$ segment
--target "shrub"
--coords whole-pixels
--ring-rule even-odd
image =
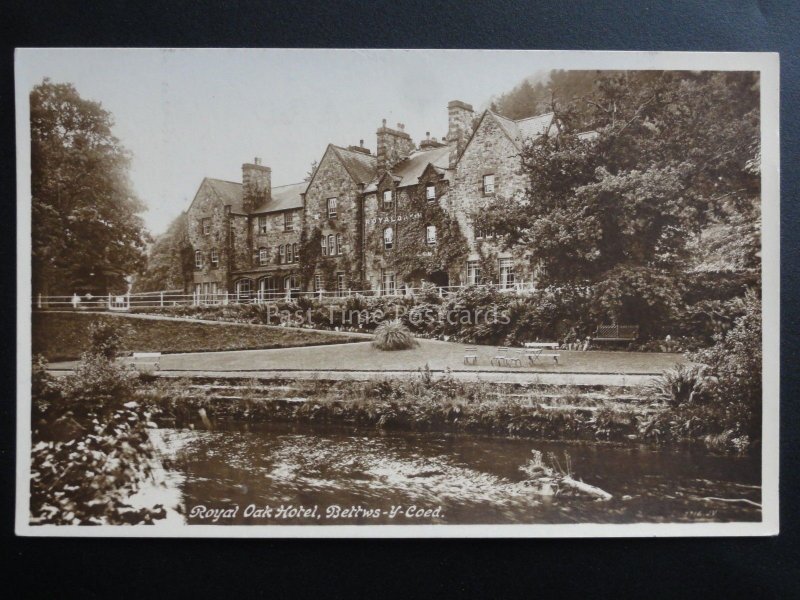
[[[89,329],[90,345],[90,353],[99,355],[109,360],[114,360],[118,355],[122,345],[122,341],[126,335],[130,335],[132,328],[126,324],[111,320],[98,320],[91,324]]]
[[[650,396],[673,407],[689,404],[701,403],[707,388],[708,379],[704,373],[705,367],[701,365],[687,364],[679,364],[674,367],[665,371],[659,376],[654,378],[648,386]]]
[[[379,350],[388,351],[411,349],[419,345],[407,327],[397,320],[392,320],[383,322],[377,327],[372,345]]]

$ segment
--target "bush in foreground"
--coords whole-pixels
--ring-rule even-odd
[[[397,320],[383,322],[377,327],[372,345],[379,350],[390,351],[411,349],[419,345],[407,327]]]

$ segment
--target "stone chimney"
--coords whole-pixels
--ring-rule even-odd
[[[391,129],[386,126],[386,119],[383,119],[382,125],[377,131],[377,173],[379,177],[410,155],[414,150],[414,144],[409,134],[404,131],[404,124],[400,123],[397,124],[397,129]]]
[[[348,146],[348,150],[363,153],[361,154],[371,155],[371,151],[368,148],[364,147],[364,139],[359,140],[360,144],[359,146],[352,145]]]
[[[421,141],[419,145],[420,150],[428,150],[444,146],[443,142],[439,142],[436,137],[431,138],[430,132],[426,132],[426,139]]]
[[[468,140],[472,132],[473,108],[471,105],[458,100],[453,100],[448,103],[448,126],[447,141],[452,144],[449,159],[449,164],[450,168],[454,168],[456,163]]]
[[[261,205],[271,200],[271,168],[261,165],[261,158],[255,157],[253,163],[244,163],[242,166],[242,204],[245,212],[249,212]]]

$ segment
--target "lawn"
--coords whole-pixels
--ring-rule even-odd
[[[431,370],[476,371],[497,371],[510,372],[648,374],[656,374],[684,360],[679,354],[630,352],[576,351],[561,351],[558,366],[550,359],[542,359],[532,366],[514,367],[500,367],[490,364],[497,347],[477,346],[477,365],[465,365],[463,359],[465,346],[461,344],[420,339],[418,347],[411,350],[379,351],[372,347],[370,342],[349,343],[345,345],[242,352],[228,352],[174,355],[163,357],[160,366],[164,370],[212,371],[297,370],[320,371],[414,371],[427,365]]]
[[[32,319],[32,350],[34,354],[42,354],[50,361],[76,360],[89,346],[89,325],[99,320],[123,321],[132,327],[133,333],[122,343],[126,352],[160,352],[165,353],[252,349],[270,349],[331,344],[339,344],[364,340],[358,337],[319,331],[291,329],[253,325],[224,323],[204,323],[136,318],[118,314],[54,313],[34,313]]]

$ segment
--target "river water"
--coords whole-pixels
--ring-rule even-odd
[[[761,503],[759,460],[754,457],[717,456],[694,450],[664,450],[597,443],[542,442],[533,440],[432,433],[386,433],[345,428],[321,428],[302,425],[227,423],[212,430],[162,429],[171,456],[170,468],[177,471],[186,518],[191,524],[319,524],[506,524],[760,521],[761,510],[746,502],[725,502],[719,499],[744,499]],[[537,495],[524,483],[526,475],[518,469],[530,459],[534,448],[570,470],[574,477],[613,494],[612,500]]]

